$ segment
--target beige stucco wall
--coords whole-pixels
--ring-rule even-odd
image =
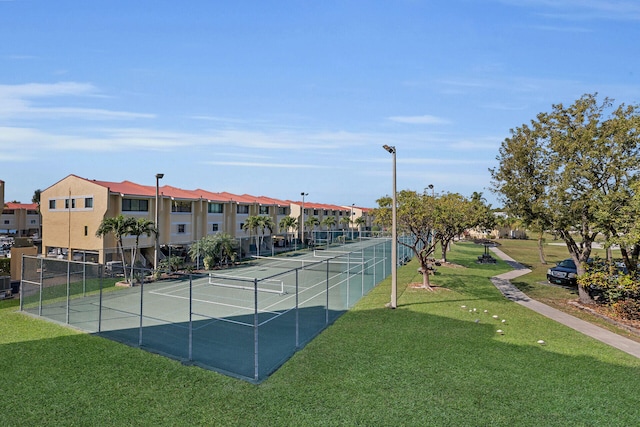
[[[36,256],[38,249],[34,246],[29,247],[11,247],[11,259],[10,263],[11,279],[13,281],[18,281],[22,279],[22,256],[25,255],[32,256]]]
[[[102,252],[103,247],[115,246],[115,242],[111,236],[104,239],[96,237],[95,234],[102,220],[109,209],[108,189],[86,180],[73,176],[68,177],[48,188],[41,193],[41,209],[43,228],[43,254],[46,254],[47,248],[52,247],[78,249]],[[65,199],[75,200],[75,205],[65,209]],[[92,198],[93,206],[88,208],[85,204],[87,198]],[[50,208],[50,200],[55,200],[55,209]]]

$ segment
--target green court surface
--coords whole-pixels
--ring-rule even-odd
[[[390,273],[390,243],[387,238],[353,245],[340,252],[308,251],[271,258],[257,258],[238,267],[218,270],[205,274],[173,275],[171,279],[142,283],[132,287],[124,287],[109,291],[94,286],[87,292],[84,278],[77,277],[68,284],[29,285],[24,281],[23,311],[134,346],[254,382],[260,382],[273,372],[293,354],[330,324]]]

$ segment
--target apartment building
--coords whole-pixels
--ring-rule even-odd
[[[17,237],[27,237],[38,236],[40,232],[40,216],[37,203],[26,204],[9,202],[5,204],[0,217],[0,233],[11,235]]]
[[[224,192],[213,192],[201,189],[187,190],[166,185],[150,186],[126,181],[120,182],[98,181],[70,175],[41,192],[42,238],[42,254],[64,258],[86,259],[102,263],[119,259],[115,239],[111,234],[100,238],[95,235],[103,219],[120,215],[137,218],[145,218],[155,223],[156,207],[156,189],[158,202],[158,241],[161,247],[186,247],[204,236],[224,232],[239,240],[244,254],[253,251],[252,230],[243,230],[243,225],[249,216],[266,215],[271,217],[276,227],[272,230],[264,230],[264,237],[284,236],[287,230],[279,230],[278,226],[283,217],[290,216],[300,219],[302,203],[288,200],[281,200],[264,196],[240,195]],[[340,218],[366,214],[366,209],[323,204],[305,203],[305,218],[316,216],[321,220],[330,214],[336,218],[336,224],[340,224]],[[139,240],[140,258],[136,260],[148,265],[152,264],[156,238],[142,235]],[[135,246],[135,237],[125,236],[122,243],[126,249]]]

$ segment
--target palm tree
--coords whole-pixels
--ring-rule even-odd
[[[133,222],[135,222],[135,219],[130,217],[127,218],[122,215],[118,215],[117,217],[112,217],[104,218],[101,223],[96,232],[96,237],[102,237],[108,234],[113,234],[116,240],[117,245],[117,249],[119,252],[124,265],[124,254],[122,238],[128,234]],[[125,267],[124,270],[124,277],[126,283],[127,281],[127,272]]]
[[[328,216],[322,220],[322,225],[328,228],[327,229],[328,239],[327,238],[328,245],[331,241],[331,232],[333,227],[336,223],[336,218],[332,216]]]
[[[341,218],[339,222],[347,228],[347,231],[345,232],[345,236],[348,235],[348,228],[350,227],[351,223],[351,219],[349,216],[345,216]]]
[[[311,216],[304,223],[306,227],[308,227],[313,230],[320,224],[320,220],[316,217],[315,216]]]
[[[157,230],[153,221],[149,220],[145,218],[139,218],[137,219],[131,218],[132,220],[129,225],[128,233],[127,234],[135,236],[135,244],[131,264],[131,278],[133,283],[134,271],[134,266],[139,246],[139,240],[140,236],[145,235],[149,237],[157,234]]]
[[[284,231],[287,235],[290,244],[291,239],[290,236],[290,231],[293,230],[297,230],[298,226],[297,225],[297,219],[293,217],[289,216],[287,216],[282,218],[279,224],[280,231]]]
[[[189,254],[191,258],[202,257],[205,269],[210,270],[217,264],[227,263],[236,259],[238,243],[233,237],[226,233],[217,233],[219,234],[205,236],[189,248]]]
[[[361,227],[366,224],[366,220],[363,216],[359,216],[361,217],[356,218],[354,222],[358,229],[358,232],[361,232]]]
[[[246,219],[243,225],[242,224],[242,229],[249,232],[249,236],[251,241],[251,236],[253,231],[256,230],[256,238],[255,242],[257,250],[257,255],[259,256],[258,240],[258,236],[257,231],[260,224],[260,220],[258,216],[250,216],[246,218]]]
[[[268,229],[271,235],[275,226],[273,219],[269,216],[262,215],[257,217],[258,219],[258,228],[261,233],[260,241],[260,245],[263,245],[264,241],[265,230]]]

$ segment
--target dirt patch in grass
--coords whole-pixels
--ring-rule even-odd
[[[616,317],[610,307],[595,305],[585,305],[576,300],[570,300],[566,302],[566,304],[574,307],[591,314],[617,326],[628,331],[639,338],[640,338],[640,321],[634,320],[623,319]]]

